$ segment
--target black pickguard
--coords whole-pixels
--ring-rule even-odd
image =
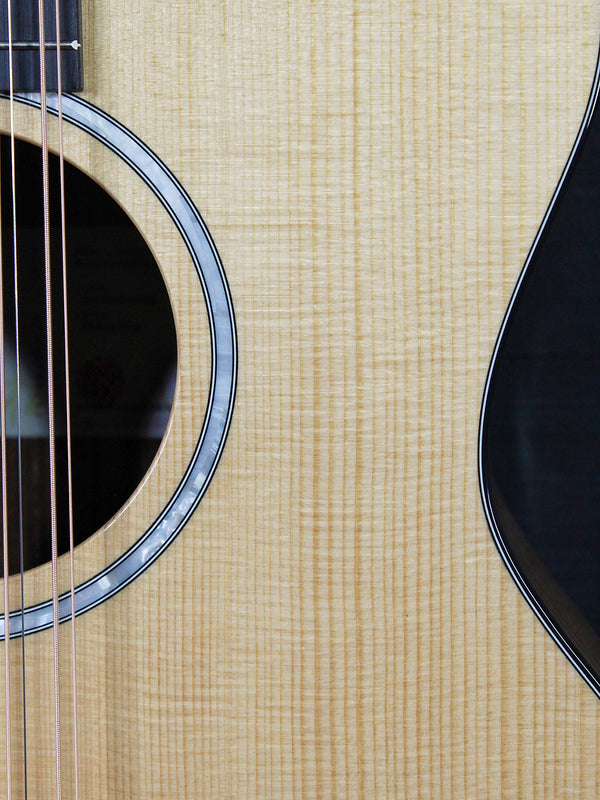
[[[485,508],[494,537],[515,579],[548,629],[593,686],[600,693],[600,114],[596,105],[598,73],[578,140],[524,269],[501,331],[488,377],[482,413],[480,445],[480,477]]]

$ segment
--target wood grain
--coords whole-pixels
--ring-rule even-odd
[[[195,517],[163,557],[120,595],[77,620],[82,796],[90,798],[596,798],[600,784],[600,704],[552,643],[509,578],[487,532],[477,488],[477,427],[486,369],[507,302],[577,131],[592,77],[600,31],[598,0],[483,0],[467,5],[436,0],[297,2],[215,0],[134,6],[121,0],[83,1],[86,97],[129,127],[162,157],[191,193],[217,244],[231,285],[238,325],[240,376],[233,426],[220,467]],[[77,569],[82,578],[133,540],[176,482],[198,433],[204,400],[189,377],[205,372],[206,325],[200,302],[189,298],[190,264],[168,221],[127,171],[76,132],[69,132],[70,156],[115,193],[139,225],[163,268],[177,317],[183,366],[171,430],[150,477],[121,516],[78,551]],[[45,691],[50,664],[49,636],[28,638],[28,699],[38,705],[28,718],[30,798],[53,796],[51,710]],[[46,569],[27,578],[31,598],[43,596]],[[69,766],[70,721],[65,713],[65,773]],[[13,736],[15,770],[20,762],[18,730]],[[33,124],[23,111],[22,132]]]

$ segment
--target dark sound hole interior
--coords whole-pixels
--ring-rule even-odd
[[[165,431],[173,396],[176,367],[176,332],[168,294],[157,265],[144,240],[120,206],[90,178],[71,165],[65,163],[69,369],[72,453],[74,540],[78,545],[109,520],[131,495],[149,467]],[[21,571],[21,529],[23,536],[22,560],[25,571],[51,560],[47,366],[41,149],[27,143],[16,142],[16,212],[17,290],[15,294],[10,140],[3,136],[0,144],[3,284],[5,348],[9,566],[11,574]],[[56,445],[57,510],[59,553],[67,552],[69,545],[64,329],[58,157],[50,156],[50,205]],[[20,388],[17,392],[16,343],[20,352]],[[16,331],[15,296],[18,296],[18,338]],[[19,395],[21,411],[19,424],[17,412]]]

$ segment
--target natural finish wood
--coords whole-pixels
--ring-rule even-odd
[[[600,33],[599,1],[497,0],[469,4],[410,0],[394,3],[343,0],[333,3],[219,0],[138,6],[121,0],[83,1],[86,97],[132,129],[172,168],[196,201],[223,257],[236,308],[241,372],[234,421],[222,462],[194,519],[160,560],[122,593],[77,621],[82,798],[596,798],[600,784],[600,703],[551,642],[514,586],[492,545],[478,497],[476,457],[480,398],[490,354],[510,293],[567,156],[585,106]],[[113,191],[139,225],[164,269],[178,323],[182,369],[171,429],[149,478],[120,516],[77,551],[79,580],[115,556],[159,510],[182,471],[198,432],[204,403],[192,380],[208,373],[207,329],[201,298],[194,295],[189,260],[171,224],[139,180],[81,133],[68,132],[68,155]],[[27,638],[28,688],[29,798],[53,796],[49,634]],[[30,601],[47,595],[48,569],[43,567],[27,578]],[[36,139],[31,112],[21,111],[18,130]],[[68,775],[70,722],[65,716],[64,771]],[[12,743],[16,770],[20,761],[18,730]],[[67,707],[69,675],[64,675],[63,707]]]

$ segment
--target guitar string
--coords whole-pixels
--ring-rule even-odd
[[[75,800],[79,800],[77,685],[76,662],[74,557],[74,526],[72,480],[72,455],[71,420],[68,313],[66,215],[64,167],[63,117],[62,98],[62,65],[61,48],[57,45],[57,92],[60,184],[60,213],[61,225],[63,328],[65,388],[66,455],[69,540],[70,603],[71,617],[71,665],[73,732],[73,764]],[[62,40],[60,21],[60,0],[55,0],[55,12],[56,40],[59,44]]]
[[[19,537],[20,606],[21,610],[21,683],[23,739],[23,780],[24,800],[28,797],[27,731],[25,637],[24,632],[24,551],[22,455],[22,416],[21,393],[21,355],[19,305],[19,283],[17,233],[15,130],[14,119],[14,78],[12,16],[12,0],[8,0],[7,7],[9,78],[10,157],[11,173],[12,234],[14,301],[15,360],[16,396],[17,472],[18,485],[17,490]]]
[[[40,111],[42,159],[44,254],[46,325],[46,340],[49,454],[50,514],[52,578],[53,657],[56,775],[56,799],[61,800],[61,741],[60,718],[58,613],[58,569],[56,455],[53,347],[52,322],[50,228],[49,197],[49,158],[47,120],[47,90],[45,56],[45,7],[44,0],[38,0],[39,27],[40,79]]]
[[[4,261],[2,253],[2,236],[0,223],[0,454],[2,509],[3,585],[3,607],[4,627],[5,708],[6,764],[6,778],[7,800],[11,800],[12,791],[11,724],[10,670],[9,647],[9,563],[7,489],[6,424],[5,360],[4,310],[3,295],[3,273]]]

